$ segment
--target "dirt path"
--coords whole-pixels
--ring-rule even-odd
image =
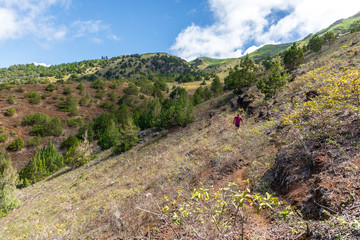
[[[247,239],[268,239],[267,234],[266,234],[270,229],[271,228],[269,219],[267,217],[265,212],[261,212],[260,214],[257,214],[255,210],[249,205],[246,207],[247,217],[245,232],[245,235]],[[236,183],[240,185],[243,190],[246,186],[246,182],[244,182],[244,174],[247,168],[247,166],[243,166],[243,167],[234,172],[233,177]]]
[[[235,180],[235,182],[241,186],[243,188],[247,187],[246,186],[245,181],[244,183],[245,178],[244,180],[244,174],[247,167],[245,166],[235,172],[233,176],[234,176]]]

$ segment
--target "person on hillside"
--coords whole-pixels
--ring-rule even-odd
[[[238,113],[234,118],[233,122],[237,128],[239,128],[241,123],[244,124],[243,119]]]

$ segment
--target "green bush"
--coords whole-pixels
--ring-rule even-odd
[[[91,88],[94,88],[100,90],[98,89],[103,89],[101,90],[105,89],[106,84],[105,83],[103,80],[99,79],[95,80],[91,85]]]
[[[218,76],[216,76],[211,84],[211,89],[210,87],[211,92],[215,95],[213,96],[218,96],[222,94],[223,92],[223,87]]]
[[[102,103],[98,106],[101,108],[110,112],[115,110],[116,107],[114,103],[110,103],[109,101],[106,101]]]
[[[350,33],[359,32],[360,30],[360,21],[357,21],[351,24]]]
[[[107,94],[109,98],[110,101],[116,101],[117,97],[116,99],[116,95],[114,91],[111,92]]]
[[[94,126],[94,122],[90,122],[79,129],[79,131],[76,135],[77,138],[83,140],[87,140],[89,142],[93,142],[96,136],[95,137]]]
[[[36,114],[31,114],[26,116],[22,123],[25,125],[29,125],[34,127],[30,130],[30,134],[33,135],[37,136],[38,135],[43,137],[44,136],[60,136],[62,133],[62,127],[60,119],[56,117],[52,119],[48,116],[46,114],[40,113],[34,113]]]
[[[113,153],[117,155],[129,150],[139,141],[138,137],[135,135],[125,135],[121,137],[120,144],[117,145],[114,150]]]
[[[35,124],[42,124],[46,123],[52,119],[47,115],[43,113],[34,113],[36,114],[32,114],[25,116],[25,117],[22,122],[22,124],[31,126]]]
[[[175,126],[185,126],[189,123],[193,121],[192,110],[193,110],[193,106],[185,89],[180,87],[176,87],[170,94],[170,99],[165,99],[162,104],[159,120],[157,124],[161,127],[165,127],[167,128]]]
[[[30,135],[38,135],[43,137],[44,136],[60,136],[62,133],[62,126],[61,122],[59,118],[56,117],[50,120],[50,121],[43,124],[38,124],[34,125],[32,129],[30,131]]]
[[[31,104],[37,104],[41,102],[42,100],[41,96],[40,95],[37,91],[33,91],[33,92],[28,93],[26,96]]]
[[[9,134],[5,132],[0,132],[0,143],[4,143],[8,140],[9,136]]]
[[[118,143],[120,134],[118,129],[115,123],[113,121],[110,126],[108,126],[105,130],[100,136],[98,141],[98,145],[100,146],[102,150],[105,150],[110,148],[114,146]]]
[[[79,146],[80,142],[78,138],[74,136],[70,135],[72,136],[70,136],[61,143],[61,148],[64,149],[68,150],[69,149],[72,147],[77,148]]]
[[[125,94],[132,95],[138,95],[139,91],[139,90],[135,84],[131,83],[127,86],[129,87],[124,88],[123,91]]]
[[[16,112],[16,109],[14,108],[9,108],[11,109],[7,109],[4,114],[4,115],[9,117],[13,116]]]
[[[17,139],[10,143],[8,147],[6,148],[10,151],[16,151],[21,150],[24,146],[24,142],[21,138],[17,138]]]
[[[87,103],[89,99],[90,98],[84,97],[82,97],[79,101],[79,105],[81,106],[85,106]]]
[[[281,89],[286,84],[288,76],[287,74],[281,74],[283,71],[283,67],[281,66],[279,61],[276,61],[272,63],[270,75],[267,78],[259,79],[256,85],[259,90],[263,93],[265,94],[265,99],[268,99],[275,95],[277,91]]]
[[[241,60],[240,65],[241,66],[235,66],[235,68],[234,69],[230,69],[229,75],[224,79],[225,87],[223,88],[230,90],[238,90],[244,87],[247,87],[253,84],[256,80],[256,74],[257,68],[254,62],[247,56]]]
[[[193,104],[196,105],[200,104],[201,103],[206,100],[210,99],[213,95],[213,94],[209,89],[208,87],[204,87],[204,89],[201,85],[199,88],[197,88],[193,96]]]
[[[94,97],[98,99],[103,99],[105,95],[105,91],[102,90],[98,90]]]
[[[154,90],[154,85],[150,83],[152,82],[148,81],[143,83],[142,83],[140,88],[140,92],[144,94],[149,95],[149,96],[153,94]],[[160,88],[159,90],[161,91]]]
[[[53,84],[49,84],[45,89],[48,91],[52,92],[53,91],[57,90],[59,88],[57,86]]]
[[[10,96],[7,98],[7,102],[10,104],[14,104],[15,102],[15,97],[14,96]]]
[[[116,84],[113,84],[109,85],[109,88],[114,89],[118,88],[117,87],[117,85]]]
[[[23,182],[22,187],[25,187],[25,182],[30,182],[34,183],[43,179],[47,176],[64,167],[65,165],[63,156],[58,152],[53,144],[49,141],[48,145],[36,151],[34,155],[26,166],[20,172],[20,178]]]
[[[78,101],[73,95],[71,95],[67,97],[65,101],[58,104],[57,105],[59,111],[72,113],[73,116],[77,115]]]
[[[161,80],[156,80],[154,84],[154,87],[160,89],[162,91],[167,91],[168,93],[169,89],[165,81]]]
[[[70,87],[65,87],[63,91],[63,94],[66,95],[71,95],[72,93],[72,91]]]
[[[78,167],[83,165],[87,163],[91,158],[84,155],[84,153],[79,152],[77,148],[73,147],[70,147],[64,154],[64,160],[67,165],[71,167]]]
[[[320,37],[316,34],[312,36],[309,41],[308,46],[308,47],[311,51],[316,52],[320,51],[322,47],[322,41]]]
[[[304,62],[304,57],[303,50],[299,47],[298,47],[297,43],[293,43],[293,44],[290,48],[286,50],[284,55],[283,57],[283,61],[287,69],[293,69],[293,68],[297,67]],[[270,64],[269,69],[270,69],[272,64]]]
[[[74,128],[83,126],[84,122],[84,120],[80,117],[76,118],[64,118],[62,121],[68,125],[68,127]]]
[[[34,136],[33,138],[27,141],[26,146],[31,147],[36,147],[40,145],[41,143],[41,136]]]

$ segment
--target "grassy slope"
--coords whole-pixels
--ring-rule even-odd
[[[356,68],[360,67],[360,61],[355,53],[360,51],[360,43],[352,44],[360,38],[360,34],[351,34],[339,39],[331,47],[325,46],[319,54],[306,54],[307,62],[298,69],[296,80],[288,85],[278,95],[275,101],[270,101],[266,104],[258,100],[256,105],[269,114],[273,121],[265,121],[257,117],[257,112],[253,117],[245,118],[246,124],[239,133],[235,132],[231,123],[233,114],[228,107],[219,107],[218,101],[207,102],[197,108],[196,121],[187,127],[174,130],[146,144],[137,146],[129,152],[117,157],[110,157],[108,152],[101,153],[98,159],[82,167],[49,180],[45,180],[19,192],[23,205],[0,221],[0,238],[8,239],[19,238],[87,238],[106,238],[143,236],[154,228],[161,226],[154,216],[138,209],[149,209],[156,212],[156,203],[162,204],[162,195],[174,195],[178,189],[189,192],[201,182],[210,185],[220,185],[225,181],[232,180],[232,175],[242,161],[250,163],[245,174],[260,188],[261,179],[274,165],[275,155],[279,143],[291,150],[291,143],[297,141],[296,136],[304,137],[311,132],[301,132],[301,129],[292,129],[287,135],[287,130],[281,133],[274,131],[281,116],[292,111],[296,104],[305,101],[305,93],[318,88],[327,83],[334,73],[341,73],[344,67]],[[302,185],[294,185],[294,189],[299,186],[300,191],[284,196],[290,200],[300,201],[304,195],[310,193],[308,188],[315,182],[311,175]],[[254,234],[265,234],[257,231],[256,225],[248,225]],[[212,110],[218,113],[210,119],[207,113]],[[297,182],[302,183],[302,176],[295,176]],[[293,169],[305,169],[301,165]],[[275,239],[269,235],[267,239]],[[333,178],[335,184],[338,178]]]
[[[278,54],[279,52],[283,51],[289,47],[293,43],[286,43],[284,44],[278,44],[274,45],[270,44],[271,45],[266,45],[251,53],[249,55],[250,58],[265,58],[269,56],[273,56]]]
[[[8,216],[0,221],[0,238],[12,239],[17,237],[24,238],[52,238],[56,237],[65,238],[83,238],[88,235],[94,237],[104,237],[108,234],[126,237],[144,234],[151,229],[152,221],[144,219],[144,213],[136,209],[137,207],[148,208],[149,200],[144,198],[144,194],[151,193],[154,200],[160,202],[163,194],[172,195],[178,188],[188,192],[201,180],[209,181],[206,176],[201,176],[204,170],[209,169],[211,164],[215,166],[212,171],[221,171],[222,167],[227,164],[237,163],[239,156],[239,152],[236,146],[239,140],[231,124],[232,114],[223,111],[208,121],[204,114],[211,109],[209,103],[202,106],[202,112],[198,112],[199,118],[192,124],[185,128],[176,130],[156,140],[150,144],[139,145],[130,151],[118,157],[109,157],[109,152],[102,152],[96,161],[92,162],[85,166],[54,178],[40,182],[19,192],[23,205]],[[112,221],[117,221],[121,218],[129,226],[124,233],[111,226]],[[192,151],[193,155],[187,154]]]
[[[355,22],[360,20],[360,12],[346,19],[342,19],[335,22],[328,27],[322,30],[317,33],[319,35],[321,35],[329,31],[333,31],[335,33],[341,34],[349,31],[352,24]]]
[[[200,62],[198,63],[201,63],[197,65],[198,68],[202,70],[203,70],[210,66],[217,66],[222,64],[226,64],[227,63],[236,60],[232,58],[226,59],[217,59],[206,57],[200,57],[190,63]]]

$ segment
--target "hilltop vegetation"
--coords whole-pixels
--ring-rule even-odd
[[[190,74],[194,76],[197,74],[197,69],[192,66],[185,61],[179,58],[170,55],[158,53],[159,54],[147,54],[141,55],[137,54],[131,55],[127,55],[111,58],[103,57],[102,59],[90,60],[65,64],[55,65],[47,67],[39,65],[30,64],[20,65],[14,65],[7,68],[0,69],[0,78],[1,82],[42,83],[51,82],[60,80],[69,81],[79,81],[84,80],[93,81],[100,78],[120,80],[125,79],[135,79],[142,76],[155,76],[159,77],[163,76],[165,79],[173,79],[181,74],[185,75]]]

